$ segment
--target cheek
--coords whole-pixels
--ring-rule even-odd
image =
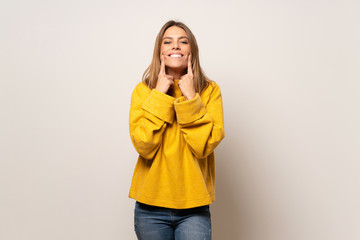
[[[168,47],[164,46],[161,46],[160,51],[160,53],[166,53],[168,51]]]
[[[160,55],[164,53],[164,48],[162,46],[160,49]]]

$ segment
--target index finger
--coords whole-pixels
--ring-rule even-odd
[[[191,63],[192,58],[192,54],[191,53],[188,57],[188,72],[186,73],[191,74],[193,74],[192,69],[192,61]]]
[[[165,61],[163,53],[161,56],[161,64],[160,73],[165,75],[166,74],[165,71]]]

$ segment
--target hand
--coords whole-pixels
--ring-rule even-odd
[[[166,94],[170,87],[174,82],[173,76],[169,75],[166,75],[165,68],[165,59],[163,53],[161,56],[161,66],[157,81],[157,83],[155,89],[156,89]]]
[[[188,57],[188,63],[187,74],[181,76],[180,80],[178,83],[179,86],[181,91],[187,100],[191,100],[192,98],[196,96],[195,88],[194,84],[192,68],[192,65],[191,60],[192,56],[191,53]]]

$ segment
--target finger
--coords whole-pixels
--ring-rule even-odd
[[[174,83],[174,79],[173,76],[169,75],[166,75],[167,79],[172,83]]]
[[[165,61],[163,53],[161,56],[161,64],[160,73],[165,75]]]
[[[192,58],[192,54],[191,53],[188,57],[188,74],[193,74],[192,69],[192,60],[191,62]]]

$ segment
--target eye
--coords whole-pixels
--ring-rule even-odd
[[[169,44],[172,43],[168,41],[164,41],[163,45],[164,44]]]
[[[183,41],[180,43],[187,44],[189,43],[187,41]]]

